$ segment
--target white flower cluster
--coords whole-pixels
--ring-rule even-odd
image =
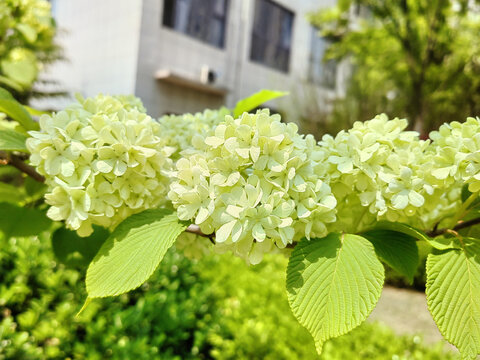
[[[480,191],[480,118],[474,118],[470,117],[463,123],[455,122],[447,123],[441,126],[438,131],[435,131],[430,134],[435,153],[434,160],[437,168],[430,173],[439,185],[450,186],[460,181],[467,183],[471,192],[476,192]]]
[[[350,130],[338,133],[336,137],[325,135],[320,143],[325,159],[325,167],[321,168],[321,176],[328,178],[334,194],[339,203],[338,214],[339,221],[335,225],[336,229],[346,231],[358,231],[377,220],[383,219],[423,225],[432,221],[449,211],[455,206],[444,189],[429,181],[429,173],[434,165],[430,142],[420,140],[417,132],[405,131],[408,122],[403,119],[389,120],[386,115],[380,115],[373,119],[365,122],[356,122]],[[431,212],[441,205],[441,211],[436,213]],[[363,213],[359,205],[365,207]],[[435,219],[428,217],[429,212]]]
[[[82,236],[92,233],[92,223],[107,227],[113,227],[131,214],[165,204],[169,181],[169,172],[173,166],[170,156],[174,149],[167,147],[163,138],[159,136],[161,128],[152,118],[145,114],[141,101],[133,97],[114,97],[100,95],[94,98],[83,99],[79,98],[78,102],[51,116],[43,115],[40,119],[40,131],[30,131],[31,138],[27,139],[27,146],[31,154],[30,160],[40,174],[45,176],[49,190],[45,197],[50,206],[48,216],[55,220],[65,220],[68,227],[75,230]]]
[[[312,136],[305,137],[298,134],[296,124],[283,124],[277,115],[270,116],[268,109],[254,114],[245,113],[237,120],[228,115],[203,142],[195,142],[197,149],[186,151],[176,165],[177,170],[170,188],[169,196],[181,220],[192,220],[206,235],[215,232],[216,248],[230,250],[254,264],[260,262],[264,253],[271,251],[274,246],[283,248],[305,236],[323,236],[327,234],[326,223],[334,222],[336,201],[328,185],[315,174],[319,149]]]
[[[158,119],[160,125],[162,136],[167,140],[167,145],[175,148],[175,152],[171,157],[177,160],[180,156],[180,152],[194,147],[192,143],[195,139],[198,141],[202,141],[203,137],[213,129],[217,125],[224,120],[226,115],[230,115],[230,111],[226,108],[222,108],[218,110],[210,110],[208,109],[201,113],[177,115],[166,115]]]
[[[399,119],[389,120],[385,114],[368,121],[355,123],[349,131],[342,131],[335,136],[325,135],[318,144],[312,136],[299,135],[297,125],[281,123],[279,115],[270,116],[268,109],[234,119],[227,109],[179,116],[164,116],[157,123],[147,115],[140,101],[133,97],[100,96],[83,100],[52,116],[42,116],[40,120],[41,130],[32,132],[26,144],[31,153],[31,162],[46,179],[49,190],[45,200],[51,205],[48,214],[53,220],[66,220],[67,226],[82,235],[88,235],[92,230],[92,223],[111,228],[132,214],[147,209],[166,205],[169,199],[177,210],[178,218],[197,224],[205,235],[215,233],[215,247],[208,239],[185,233],[178,239],[177,248],[190,257],[198,257],[209,253],[212,247],[219,252],[230,251],[254,264],[261,261],[265,253],[283,249],[304,237],[321,237],[332,231],[360,232],[382,219],[407,223],[425,229],[452,215],[459,208],[462,183],[467,182],[472,193],[480,190],[480,119],[469,118],[464,124],[455,122],[441,126],[427,141],[420,140],[417,132],[406,131],[407,121]]]

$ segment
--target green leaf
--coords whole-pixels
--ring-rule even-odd
[[[288,94],[288,92],[268,90],[262,90],[248,97],[237,102],[233,112],[235,118],[241,116],[244,112],[248,112],[256,108],[266,102],[277,98],[282,97]]]
[[[24,189],[13,186],[13,185],[2,182],[0,182],[0,202],[6,202],[10,203],[17,204],[21,202],[25,199],[25,195],[23,190]]]
[[[186,229],[187,224],[178,220],[176,213],[167,209],[157,209],[153,210],[147,210],[131,216],[122,222],[113,232],[103,245],[87,269],[86,286],[89,298],[113,296],[127,292],[140,286],[151,276],[167,251],[173,244],[178,236]]]
[[[1,68],[6,77],[21,85],[25,89],[31,87],[38,74],[38,67],[36,55],[32,51],[25,48],[13,48],[8,54],[0,63]]]
[[[455,249],[442,252],[438,251],[429,255],[427,259],[427,279],[426,290],[428,307],[444,338],[458,348],[464,358],[474,359],[480,352],[480,239],[464,238],[463,242],[464,246],[462,250]]]
[[[18,24],[17,23],[16,27],[22,34],[26,40],[30,43],[34,43],[35,42],[37,38],[37,34],[36,30],[32,27],[26,24],[22,23]]]
[[[91,261],[97,253],[102,245],[110,234],[108,230],[98,226],[94,226],[94,231],[89,237],[79,237],[75,231],[69,230],[63,227],[56,230],[52,236],[52,247],[55,255],[60,262],[70,267],[86,267]]]
[[[1,88],[0,89],[0,99],[15,100],[15,99],[11,93],[5,89]]]
[[[2,129],[4,130],[0,130],[0,150],[19,151],[28,152],[25,144],[27,137],[23,134],[16,131],[7,129]]]
[[[50,219],[46,216],[45,212],[37,209],[20,207],[9,203],[0,203],[0,230],[4,233],[6,237],[21,237],[37,235],[40,233],[49,229],[52,223]]]
[[[18,92],[22,92],[23,90],[22,86],[15,81],[4,76],[0,75],[0,83],[6,85],[11,88]]]
[[[366,239],[357,235],[332,233],[321,239],[303,240],[297,244],[291,255],[287,270],[287,284],[288,299],[291,309],[300,323],[307,328],[314,338],[317,350],[320,353],[325,340],[345,334],[357,326],[365,320],[374,308],[380,296],[384,279],[384,268],[376,255],[372,244]]]
[[[378,256],[397,272],[407,277],[410,283],[413,283],[413,279],[417,269],[419,261],[419,257],[417,243],[416,239],[403,233],[389,230],[374,230],[361,234],[370,241],[371,241]]]
[[[418,240],[429,241],[431,240],[428,235],[424,233],[424,232],[409,225],[397,222],[379,221],[374,226],[373,230],[390,230],[403,233],[414,238]]]
[[[3,112],[13,119],[21,124],[25,130],[33,130],[38,129],[38,125],[31,117],[25,108],[19,103],[15,100],[9,92],[4,89],[0,88],[0,112]]]
[[[24,181],[24,186],[26,194],[29,198],[28,201],[34,201],[38,199],[43,197],[46,192],[48,188],[46,184],[37,181],[30,177],[26,177]]]
[[[49,111],[46,111],[35,109],[29,106],[25,105],[22,106],[26,109],[26,111],[32,116],[50,115],[53,113]]]
[[[428,242],[432,247],[438,250],[456,249],[460,249],[461,248],[461,244],[457,238],[453,237],[434,237],[436,238],[429,239]]]

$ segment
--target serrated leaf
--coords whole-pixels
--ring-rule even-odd
[[[7,129],[2,129],[4,130],[0,130],[0,150],[29,152],[28,151],[25,144],[27,137],[23,134],[16,131]]]
[[[52,236],[52,247],[55,255],[60,262],[70,267],[86,267],[95,256],[103,244],[110,234],[108,230],[98,226],[94,226],[94,231],[89,237],[81,237],[74,231],[69,230],[63,227],[56,230]]]
[[[363,322],[373,310],[380,296],[384,279],[384,268],[376,255],[372,244],[366,238],[356,235],[333,233],[322,239],[303,240],[297,244],[291,255],[287,270],[287,279],[286,283],[289,303],[294,314],[300,323],[307,328],[314,338],[317,350],[320,353],[325,340],[345,334]]]
[[[429,236],[422,231],[409,225],[397,222],[379,221],[375,225],[373,230],[390,230],[403,233],[414,238],[418,240],[428,241],[430,240]]]
[[[427,279],[426,290],[428,307],[437,325],[445,339],[457,347],[464,358],[475,358],[480,352],[480,243],[479,239],[463,238],[464,247],[460,250],[455,249],[429,254],[427,261]]]
[[[45,212],[37,209],[20,207],[13,204],[5,203],[0,203],[0,230],[4,233],[6,237],[11,237],[18,236],[16,237],[37,235],[40,233],[49,229],[52,223],[50,219],[46,217]]]
[[[282,97],[288,94],[288,92],[268,90],[262,90],[248,97],[237,102],[233,112],[234,113],[234,117],[238,117],[244,113],[244,112],[248,112],[256,108],[266,102],[277,98]]]
[[[397,272],[406,277],[410,283],[413,283],[413,279],[417,269],[419,261],[418,249],[416,239],[403,233],[389,230],[373,230],[362,234],[366,238],[372,243],[378,256]]]
[[[187,224],[178,220],[176,213],[167,209],[151,209],[131,216],[119,224],[102,246],[88,268],[86,279],[86,286],[89,298],[115,296],[132,290],[143,284],[152,274],[169,248],[173,245],[176,239],[186,228]]]

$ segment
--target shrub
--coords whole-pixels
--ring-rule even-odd
[[[153,277],[138,290],[115,298],[96,300],[76,319],[75,315],[85,296],[83,284],[83,270],[67,268],[55,261],[49,248],[47,233],[39,237],[0,239],[2,250],[0,254],[0,359],[55,359],[59,358],[90,359],[118,358],[123,359],[149,359],[158,357],[167,359],[317,359],[313,342],[307,331],[299,326],[289,309],[284,289],[286,258],[271,256],[258,266],[248,268],[239,258],[211,256],[199,262],[188,260],[178,253],[170,251]],[[332,340],[325,345],[323,359],[353,358],[360,353],[362,358],[391,359],[395,354],[402,358],[425,359],[450,358],[437,347],[429,350],[417,342],[415,337],[397,337],[389,329],[373,324],[365,324],[347,336]]]

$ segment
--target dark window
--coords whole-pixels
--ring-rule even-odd
[[[220,48],[224,47],[225,38],[226,18],[228,4],[228,0],[164,0],[163,23],[166,26]]]
[[[255,12],[252,36],[252,41],[250,55],[250,59],[254,61],[288,73],[291,47],[294,13],[268,0],[256,0],[255,7]]]
[[[337,64],[335,60],[330,60],[324,61],[325,52],[330,45],[330,41],[322,37],[318,33],[318,29],[312,26],[310,55],[309,62],[309,79],[316,84],[329,88],[334,89],[336,85],[336,78]]]

